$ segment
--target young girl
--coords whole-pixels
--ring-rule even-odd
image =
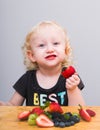
[[[0,105],[12,105],[16,106],[23,105],[24,100],[26,100],[26,105],[29,106],[39,106],[39,105],[43,106],[48,99],[51,102],[57,102],[61,105],[63,106],[74,105],[79,105],[77,104],[85,105],[84,99],[83,98],[81,94],[81,90],[84,86],[80,78],[77,73],[73,74],[70,78],[65,79],[61,74],[62,70],[72,64],[72,55],[71,48],[69,42],[68,37],[65,31],[61,26],[56,23],[52,21],[44,21],[35,26],[28,34],[26,37],[26,40],[22,49],[23,49],[25,58],[24,61],[25,64],[27,69],[26,73],[18,80],[14,86],[15,92],[10,100],[6,103],[1,101]]]

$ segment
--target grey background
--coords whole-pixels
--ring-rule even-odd
[[[82,92],[88,106],[89,105],[100,105],[100,91],[100,82],[99,84],[100,78],[100,62],[99,58],[100,54],[100,13],[99,15],[100,9],[100,1],[98,0],[0,0],[0,100],[7,101],[12,95],[14,91],[12,87],[13,85],[25,71],[25,67],[23,64],[23,57],[21,49],[21,47],[23,44],[26,35],[31,28],[33,26],[39,22],[45,20],[53,20],[57,21],[60,25],[67,29],[70,39],[72,47],[74,51],[75,66],[85,85],[85,87],[83,91]]]

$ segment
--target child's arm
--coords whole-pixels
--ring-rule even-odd
[[[71,78],[66,79],[66,85],[68,97],[68,105],[72,106],[75,105],[77,106],[78,104],[85,105],[85,102],[82,96],[81,91],[78,87],[79,83],[80,83],[80,79],[77,74],[75,74],[70,77]]]
[[[0,101],[0,106],[21,106],[22,105],[24,101],[24,97],[23,97],[17,92],[15,92],[11,99],[7,102],[4,102]]]

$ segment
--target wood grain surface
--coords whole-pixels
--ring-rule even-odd
[[[95,111],[96,112],[96,116],[92,118],[91,122],[87,122],[81,119],[81,121],[73,126],[62,128],[57,127],[45,128],[41,128],[37,126],[30,126],[27,121],[19,121],[17,117],[19,113],[25,110],[32,110],[33,107],[25,106],[15,106],[17,107],[9,106],[0,106],[0,130],[43,130],[41,129],[46,130],[62,130],[60,129],[66,130],[64,129],[69,130],[100,130],[100,106],[86,106],[83,108],[89,108]],[[69,106],[67,107],[62,107],[65,113],[66,112],[78,112],[78,108],[79,108],[78,106],[74,106],[74,107]]]

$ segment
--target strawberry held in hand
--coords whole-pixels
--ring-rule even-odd
[[[76,72],[74,67],[73,66],[69,66],[69,67],[65,69],[62,73],[62,76],[65,78],[69,78],[70,77]]]
[[[49,108],[50,112],[56,112],[63,113],[63,111],[61,107],[58,103],[54,102],[52,102],[49,104]]]

